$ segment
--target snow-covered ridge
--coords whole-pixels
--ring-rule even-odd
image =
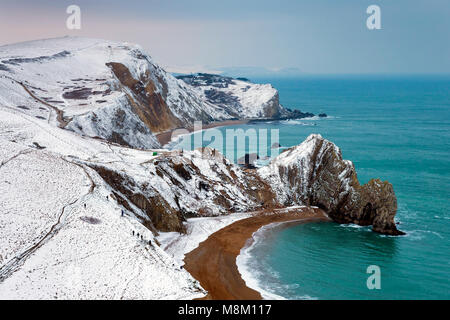
[[[84,135],[103,138],[109,141],[140,148],[158,147],[158,143],[153,134],[180,126],[191,125],[194,120],[206,121],[227,119],[232,117],[220,108],[201,99],[192,88],[164,71],[137,45],[94,39],[71,37],[60,38],[27,42],[0,47],[0,99],[12,107],[26,106],[29,113],[39,118]],[[60,110],[62,115],[58,121],[54,110]],[[119,66],[121,73],[115,72],[114,66]],[[123,78],[125,71],[128,78]]]
[[[82,162],[99,163],[116,163],[133,175],[131,167],[139,168],[139,163],[154,159],[153,153],[119,147],[96,139],[91,139],[60,128],[27,114],[21,110],[0,103],[0,208],[0,299],[190,299],[203,296],[204,292],[195,280],[184,270],[180,269],[179,263],[158,246],[154,234],[144,224],[141,217],[146,214],[135,207],[133,212],[128,210],[114,198],[113,191],[97,173]]]
[[[301,204],[319,206],[334,220],[341,223],[355,223],[361,225],[372,225],[374,231],[393,235],[402,235],[401,231],[397,230],[394,219],[397,209],[397,200],[392,186],[389,182],[378,179],[373,179],[363,185],[359,183],[354,165],[351,161],[343,159],[341,151],[336,145],[317,134],[312,134],[301,144],[284,151],[267,166],[259,169],[257,174],[270,185],[278,200],[285,206]]]
[[[281,207],[293,201],[318,205],[327,210],[342,204],[344,213],[337,217],[334,211],[328,211],[332,217],[355,222],[367,223],[368,219],[379,227],[390,221],[395,213],[389,205],[395,198],[390,184],[376,180],[364,187],[355,183],[351,164],[342,160],[338,147],[317,135],[312,135],[302,144],[283,153],[268,166],[259,170],[246,170],[233,164],[216,151],[208,148],[187,152],[160,150],[138,150],[79,135],[41,120],[21,109],[8,106],[0,101],[0,175],[5,178],[0,180],[0,242],[0,298],[66,299],[71,298],[112,299],[143,299],[192,298],[202,296],[204,292],[193,278],[180,267],[182,255],[216,229],[235,220],[233,215],[242,211],[238,218],[252,211]],[[208,230],[188,219],[194,217],[208,217]],[[344,191],[352,201],[341,203],[340,190]],[[303,165],[314,168],[314,175],[311,170],[300,171]],[[174,237],[175,232],[188,232],[186,236]],[[183,244],[185,239],[195,241],[190,244]],[[348,181],[350,187],[341,189],[336,186],[345,186]],[[164,242],[161,248],[158,244],[158,239]],[[232,215],[224,220],[223,215]],[[368,201],[372,205],[366,210]],[[305,190],[302,181],[308,185]]]
[[[192,127],[194,121],[208,122],[239,118],[252,119],[276,119],[290,117],[302,117],[302,112],[294,113],[282,107],[279,102],[278,92],[269,84],[254,84],[244,79],[236,79],[204,74],[200,74],[189,80],[189,76],[183,77],[181,81],[165,71],[138,45],[95,39],[72,37],[65,37],[0,46],[0,100],[12,107],[21,108],[37,118],[86,136],[101,138],[111,142],[142,149],[160,147],[154,134],[182,127]]]
[[[252,119],[257,118],[278,118],[286,114],[287,111],[283,108],[279,102],[279,98],[278,91],[269,84],[255,84],[244,78],[239,78],[235,79],[228,77],[218,75],[202,73],[191,75],[184,75],[176,77],[182,80],[194,87],[197,91],[205,100],[225,108],[230,114],[234,115],[238,118]]]

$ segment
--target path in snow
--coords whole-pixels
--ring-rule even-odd
[[[125,210],[125,217],[121,216],[122,207],[110,197],[111,190],[94,170],[83,165],[82,160],[95,160],[100,163],[115,160],[138,164],[154,159],[152,152],[123,148],[94,139],[83,137],[36,119],[19,110],[15,110],[8,102],[0,103],[0,164],[2,161],[0,180],[0,299],[192,299],[205,294],[196,281],[153,241],[153,235],[130,213]],[[42,150],[30,148],[35,141],[47,148]],[[144,241],[132,235],[133,231],[144,236]],[[99,223],[90,224],[91,219]]]
[[[23,87],[24,90],[33,98],[37,101],[52,109],[52,110],[56,112],[57,116],[57,120],[60,128],[64,128],[67,126],[68,122],[64,120],[63,111],[56,107],[42,100],[36,96],[21,82],[11,79]]]
[[[2,282],[21,267],[24,263],[27,258],[32,254],[47,241],[51,238],[60,230],[63,225],[66,218],[66,208],[72,206],[83,198],[90,194],[92,194],[96,186],[92,178],[84,167],[78,164],[74,163],[62,158],[62,160],[75,165],[79,167],[84,171],[88,178],[91,184],[90,188],[88,193],[83,196],[64,206],[61,211],[57,219],[56,223],[52,225],[49,231],[40,239],[36,243],[32,245],[27,249],[22,252],[23,253],[18,254],[0,268],[0,283]],[[25,152],[21,152],[15,156],[7,161],[8,162]],[[2,165],[4,164],[2,161]]]

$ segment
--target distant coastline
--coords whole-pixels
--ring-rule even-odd
[[[201,130],[210,129],[220,127],[237,125],[261,123],[275,121],[298,120],[311,118],[316,116],[311,113],[304,113],[305,116],[293,117],[268,118],[250,119],[240,119],[232,120],[216,121],[202,125]],[[156,138],[163,147],[175,139],[179,135],[172,136],[176,130],[186,130],[190,133],[193,133],[197,131],[195,127],[187,127],[185,128],[176,128],[155,134]],[[320,118],[324,118],[329,117],[325,114],[320,114],[316,117]]]
[[[196,131],[194,127],[189,127],[185,128],[177,128],[173,129],[163,132],[155,134],[156,137],[161,145],[162,146],[164,146],[171,142],[173,139],[177,137],[177,135],[173,136],[172,135],[175,131],[180,130],[186,130],[191,133],[195,132]],[[201,129],[209,129],[219,127],[236,125],[245,124],[249,122],[249,120],[227,120],[225,121],[219,121],[213,122],[203,125]]]

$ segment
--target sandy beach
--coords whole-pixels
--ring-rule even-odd
[[[159,133],[155,134],[156,137],[162,146],[166,145],[167,143],[171,142],[172,138],[172,133],[177,130],[184,129],[190,132],[194,132],[194,128],[192,127],[188,127],[186,128],[178,128]],[[218,127],[236,125],[244,124],[248,123],[249,120],[226,120],[228,121],[223,121],[213,122],[206,124],[203,125],[201,129],[203,130]]]
[[[224,300],[257,300],[262,299],[260,293],[246,286],[245,282],[241,277],[236,264],[236,257],[240,254],[240,250],[245,246],[248,240],[252,238],[253,233],[265,225],[278,222],[288,222],[303,223],[329,220],[321,209],[303,207],[289,210],[278,210],[274,213],[266,214],[262,213],[246,219],[240,220],[214,233],[194,250],[188,253],[184,258],[185,268],[192,276],[198,280],[204,289],[208,291],[208,295],[203,299]]]

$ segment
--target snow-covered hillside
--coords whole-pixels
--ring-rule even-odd
[[[269,189],[258,177],[244,172],[217,152],[208,148],[184,153],[159,149],[141,150],[128,148],[68,131],[28,114],[27,109],[15,108],[0,102],[0,221],[0,299],[188,299],[204,296],[204,289],[182,268],[180,255],[196,247],[198,243],[220,227],[246,216],[246,212],[262,206],[261,199],[271,200]],[[208,216],[209,228],[197,232],[198,221],[187,217]],[[170,231],[170,249],[164,244],[160,248],[158,240],[168,239],[162,231]],[[221,217],[236,211],[245,212],[229,218]],[[172,231],[186,232],[181,234]]]
[[[203,295],[203,291],[189,274],[180,268],[180,264],[167,254],[158,246],[153,234],[136,215],[118,203],[109,187],[94,170],[83,164],[82,160],[109,162],[119,162],[123,160],[122,152],[128,156],[127,161],[146,161],[154,158],[151,152],[147,152],[117,147],[94,139],[87,138],[38,120],[20,110],[16,110],[0,104],[0,219],[0,299],[189,299]]]
[[[283,108],[279,102],[278,91],[269,84],[254,84],[244,79],[235,79],[215,75],[201,74],[176,78],[162,69],[138,45],[95,39],[75,37],[65,37],[19,43],[0,47],[0,101],[6,105],[21,109],[28,114],[54,125],[91,137],[96,137],[126,146],[144,149],[159,147],[155,134],[178,128],[192,128],[195,121],[209,122],[233,119],[261,119],[302,118],[313,114]]]
[[[225,158],[209,149],[182,154],[152,148],[160,146],[152,133],[195,120],[218,120],[232,117],[219,107],[202,100],[190,86],[166,73],[136,46],[82,38],[60,38],[0,47],[0,173],[2,177],[0,184],[0,299],[54,299],[76,298],[111,299],[190,299],[204,295],[204,289],[180,266],[181,261],[162,250],[155,236],[164,231],[189,231],[191,222],[184,220],[189,216],[206,215],[214,225],[214,216],[237,211],[247,211],[260,205],[258,191],[243,192],[262,183],[257,177],[245,175]],[[125,145],[148,149],[142,150],[124,147]],[[203,237],[214,232],[212,227]]]
[[[373,225],[372,229],[377,232],[393,235],[405,234],[397,229],[394,219],[397,209],[397,200],[392,186],[389,182],[378,179],[371,179],[368,183],[361,185],[358,180],[356,170],[352,162],[343,159],[341,151],[336,145],[317,134],[312,134],[301,144],[285,150],[265,167],[259,169],[257,174],[270,185],[277,198],[283,205],[287,206],[300,204],[317,206],[324,210],[334,220],[340,223],[355,223],[361,225]]]
[[[235,79],[218,75],[211,74],[199,73],[200,74],[178,76],[177,78],[182,80],[194,87],[200,96],[202,96],[205,100],[222,107],[231,114],[238,118],[250,119],[255,118],[278,118],[289,115],[287,110],[283,108],[279,102],[279,98],[278,91],[269,84],[255,84],[243,78]]]
[[[140,148],[158,147],[158,143],[153,134],[177,127],[191,125],[194,120],[209,121],[227,119],[231,117],[219,107],[202,100],[192,88],[163,70],[137,45],[93,39],[73,37],[60,38],[27,42],[0,47],[0,101],[12,107],[19,108],[42,120],[91,137],[100,137],[109,141]]]

